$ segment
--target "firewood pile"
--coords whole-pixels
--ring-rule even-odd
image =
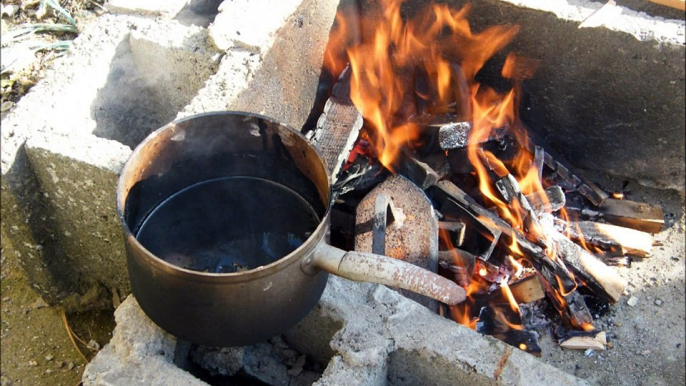
[[[406,294],[438,314],[539,356],[538,333],[528,328],[541,304],[549,304],[558,314],[561,322],[556,331],[562,348],[603,350],[607,344],[605,333],[594,326],[594,318],[622,298],[628,283],[612,266],[630,266],[632,260],[649,258],[655,242],[652,235],[661,231],[665,220],[660,207],[623,199],[621,192],[607,192],[574,169],[566,160],[548,149],[517,118],[517,102],[524,79],[533,76],[532,61],[508,55],[501,74],[510,81],[510,92],[498,93],[475,80],[478,72],[464,51],[454,55],[448,50],[434,57],[409,61],[397,59],[409,36],[433,29],[442,31],[429,52],[440,51],[446,39],[465,46],[482,38],[500,39],[486,56],[503,48],[517,28],[484,31],[477,35],[463,29],[467,10],[454,11],[435,6],[415,18],[424,21],[410,24],[391,3],[368,27],[376,33],[357,39],[342,57],[350,62],[343,71],[339,61],[330,70],[341,73],[315,129],[306,133],[328,163],[333,180],[336,201],[332,209],[332,241],[341,247],[382,254],[412,262],[455,281],[467,291],[467,301],[452,307],[414,295]],[[389,68],[360,59],[358,52],[373,52],[384,51]],[[462,25],[443,38],[451,23],[434,28],[442,19],[441,9],[452,17],[452,23]],[[443,69],[450,75],[447,86],[427,81]],[[389,28],[384,50],[367,48],[378,44],[385,28]],[[349,26],[339,17],[339,33],[349,37]],[[396,75],[386,80],[389,71]]]

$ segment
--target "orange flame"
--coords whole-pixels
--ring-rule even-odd
[[[372,141],[380,162],[392,171],[402,147],[411,146],[419,140],[420,129],[417,125],[407,122],[407,118],[417,112],[416,102],[421,99],[436,106],[446,106],[459,99],[456,71],[463,72],[475,98],[480,87],[473,79],[488,59],[510,42],[518,30],[518,27],[491,27],[477,34],[472,33],[466,18],[469,6],[454,11],[444,4],[437,4],[419,9],[411,21],[402,20],[401,9],[406,0],[380,0],[381,8],[376,10],[366,10],[361,18],[346,17],[343,11],[339,12],[324,63],[328,70],[337,75],[348,61],[352,72],[351,85],[351,99],[364,118],[368,127],[373,128]],[[416,82],[427,82],[429,90],[416,90]],[[341,46],[345,46],[345,58],[337,55],[335,49]]]
[[[518,199],[506,203],[495,189],[491,174],[501,178],[510,174],[516,178],[523,194],[538,193],[546,200],[543,184],[533,163],[532,155],[523,150],[514,160],[500,161],[493,153],[483,150],[480,144],[489,140],[497,129],[505,128],[526,148],[533,148],[517,116],[522,81],[532,76],[536,68],[535,61],[509,54],[500,74],[511,81],[513,86],[509,91],[501,93],[475,80],[477,74],[491,57],[510,43],[518,31],[518,26],[495,26],[473,34],[467,20],[469,5],[455,11],[444,4],[416,7],[407,12],[406,0],[379,0],[380,8],[372,9],[365,3],[362,15],[347,17],[344,10],[337,15],[336,26],[330,37],[329,48],[325,54],[325,67],[336,76],[349,62],[351,73],[350,98],[364,118],[367,136],[377,158],[388,170],[395,171],[402,149],[416,147],[421,139],[421,128],[408,118],[428,110],[456,113],[472,123],[467,154],[475,170],[483,197],[516,229],[523,229],[530,215]],[[450,309],[454,320],[475,329],[476,320],[469,315],[469,300]],[[489,271],[477,270],[466,291],[468,296],[488,290],[488,283],[478,275],[487,276]],[[514,237],[510,250],[515,256],[523,257]],[[535,237],[544,236],[544,229],[529,229]],[[506,296],[512,294],[505,282],[501,289]],[[403,18],[402,14],[413,14],[411,21]],[[552,259],[556,259],[553,251],[547,250]],[[562,294],[557,301],[565,302]],[[512,298],[510,304],[518,307]]]

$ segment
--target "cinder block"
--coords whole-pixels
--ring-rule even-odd
[[[152,95],[155,100],[159,101],[157,114],[171,119],[191,101],[205,84],[206,80],[217,71],[222,54],[209,44],[207,29],[193,26],[187,28],[173,21],[148,24],[131,31],[129,42],[133,60],[138,76]]]
[[[469,22],[475,31],[493,25],[520,25],[519,32],[509,47],[505,49],[539,61],[534,77],[525,81],[520,113],[523,120],[541,139],[575,166],[636,180],[647,186],[684,190],[684,174],[686,126],[685,104],[686,84],[684,76],[686,27],[682,12],[680,20],[670,20],[641,13],[622,7],[620,14],[606,20],[603,27],[579,28],[579,24],[605,3],[587,0],[488,0],[471,3]],[[465,1],[453,0],[452,4],[459,6]]]
[[[114,13],[133,14],[137,14],[157,16],[164,16],[170,18],[178,14],[191,0],[148,0],[144,1],[136,0],[108,0],[105,4],[105,8],[110,12]]]
[[[179,110],[188,103],[217,67],[217,51],[207,46],[207,30],[196,27],[186,27],[175,21],[158,21],[128,16],[105,15],[86,28],[75,41],[71,53],[55,63],[54,68],[25,96],[2,122],[2,213],[3,247],[16,256],[29,281],[49,303],[72,310],[110,306],[113,290],[124,296],[129,290],[121,235],[115,210],[115,195],[118,173],[134,146],[149,133],[172,120]]]
[[[291,1],[270,5],[282,10],[274,20],[266,17],[262,6],[252,2],[245,2],[245,7],[252,12],[254,7],[261,8],[260,29],[250,24],[251,30],[277,31],[261,35],[229,50],[216,75],[209,79],[206,86],[178,117],[214,110],[237,110],[268,115],[299,130],[304,125],[313,107],[317,92],[324,52],[339,0],[303,0],[298,2]],[[222,6],[223,10],[210,28],[211,36],[217,35],[212,30],[222,25],[222,13],[230,12],[236,2],[226,2]],[[244,15],[242,24],[254,19]],[[248,50],[247,46],[260,48]],[[283,17],[288,15],[283,23]]]
[[[63,136],[42,134],[33,136],[26,142],[26,152],[30,166],[36,177],[44,206],[42,212],[49,237],[40,244],[51,272],[60,289],[59,302],[65,308],[75,310],[85,308],[104,307],[111,298],[107,293],[116,291],[119,297],[130,292],[121,229],[114,204],[118,175],[131,152],[129,148],[117,142],[90,136]],[[86,299],[75,298],[70,294],[85,294],[89,291],[98,291],[91,295],[93,304],[85,304]]]
[[[173,362],[176,338],[167,333],[152,323],[143,312],[133,297],[128,297],[115,312],[115,318],[117,325],[122,327],[115,330],[110,341],[86,367],[82,379],[84,386],[144,385],[175,386],[207,386],[207,384],[179,368]]]
[[[291,16],[296,12],[304,0],[285,0],[269,3],[267,12],[264,3],[246,0],[223,1],[219,8],[219,12],[214,21],[209,27],[210,36],[213,44],[221,50],[226,50],[230,48],[240,48],[255,53],[266,52],[272,45],[277,33]]]
[[[335,352],[321,378],[315,382],[315,386],[359,385],[380,386],[388,384],[399,385],[417,385],[421,384],[444,385],[466,384],[483,385],[530,385],[589,386],[586,382],[541,362],[532,356],[490,337],[484,337],[471,330],[439,316],[383,286],[365,283],[356,283],[332,276],[317,307],[298,325],[284,334],[291,345],[310,357],[316,357],[318,353],[306,350],[313,347],[307,340],[330,339],[330,346]],[[146,373],[149,366],[159,366],[160,336],[164,336],[164,353],[176,351],[178,355],[188,355],[177,347],[173,338],[156,332],[156,327],[141,310],[131,296],[117,310],[117,326],[112,340],[87,367],[83,379],[85,386],[124,386],[129,379],[135,379],[137,370]],[[336,320],[342,327],[331,337],[331,320]],[[178,384],[176,377],[187,377],[178,373],[165,379],[168,384]],[[152,379],[150,385],[164,385],[158,380]],[[110,383],[103,383],[104,374]],[[126,334],[132,338],[122,339]],[[117,380],[120,373],[123,380]]]

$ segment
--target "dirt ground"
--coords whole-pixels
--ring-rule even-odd
[[[0,282],[1,327],[0,338],[2,347],[0,373],[0,386],[27,385],[74,386],[78,385],[86,362],[70,339],[62,317],[62,311],[53,307],[49,307],[30,286],[12,254],[6,248],[2,249]],[[114,327],[113,310],[108,311],[95,311],[66,315],[68,323],[76,336],[86,343],[81,343],[75,338],[76,343],[86,359],[90,359],[97,353],[97,349],[108,342]]]

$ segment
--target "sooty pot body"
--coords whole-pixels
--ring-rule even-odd
[[[128,267],[132,291],[144,312],[160,327],[186,341],[213,346],[240,346],[260,342],[283,332],[297,323],[315,306],[325,287],[328,274],[322,271],[306,274],[301,268],[301,261],[311,255],[316,247],[324,241],[328,228],[328,212],[330,197],[329,180],[325,166],[317,151],[296,131],[265,117],[242,113],[222,112],[197,115],[171,123],[156,131],[137,147],[122,171],[117,192],[117,207],[125,237]],[[319,218],[319,224],[301,246],[282,258],[258,268],[236,273],[208,273],[182,268],[159,258],[135,238],[140,227],[158,206],[177,192],[204,181],[235,176],[253,177],[276,182],[289,188],[309,203]]]

